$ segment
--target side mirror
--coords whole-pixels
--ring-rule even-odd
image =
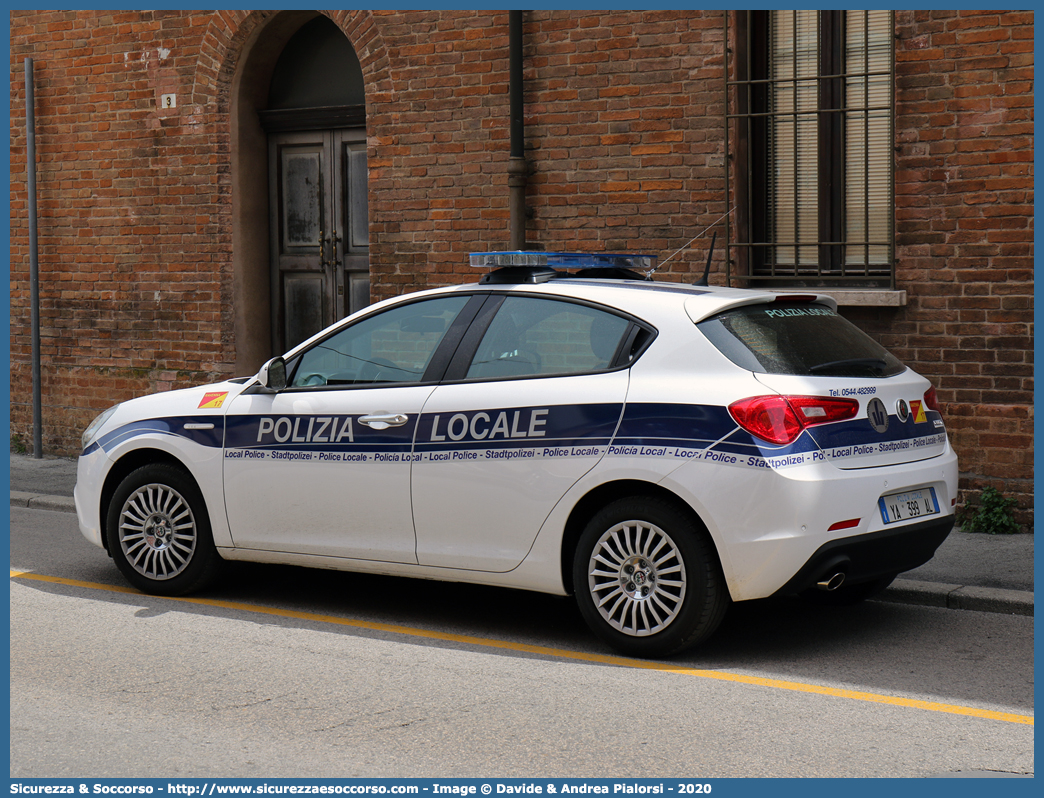
[[[270,360],[263,365],[255,377],[263,387],[271,391],[278,392],[284,390],[287,386],[286,364],[284,358],[279,356]]]

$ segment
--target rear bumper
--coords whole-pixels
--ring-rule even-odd
[[[917,568],[930,560],[954,526],[954,515],[950,515],[928,521],[830,541],[821,546],[786,584],[773,595],[786,595],[799,593],[838,573],[845,573],[845,584],[854,584]]]

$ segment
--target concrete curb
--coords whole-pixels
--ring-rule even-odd
[[[1028,616],[1034,616],[1034,592],[1005,589],[969,586],[898,579],[877,599],[897,603]],[[19,491],[10,491],[11,506],[18,507],[76,513],[73,497],[45,495]]]
[[[910,604],[1029,616],[1034,616],[1034,592],[995,588],[981,587],[898,579],[880,596],[879,600]]]
[[[11,506],[23,507],[33,509],[41,509],[72,513],[76,512],[75,503],[72,497],[36,494],[28,492],[16,491],[10,491]]]

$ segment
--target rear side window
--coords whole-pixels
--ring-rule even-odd
[[[588,373],[608,369],[624,335],[632,325],[627,319],[584,305],[540,298],[511,296],[505,299],[481,341],[467,372],[466,379],[492,379],[510,377]]]
[[[738,366],[753,372],[804,376],[885,377],[901,373],[905,368],[899,360],[855,326],[826,306],[811,304],[772,303],[739,307],[700,322],[697,326],[722,353]]]

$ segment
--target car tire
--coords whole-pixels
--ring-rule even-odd
[[[118,568],[133,586],[146,593],[169,596],[183,595],[199,589],[213,581],[219,573],[222,562],[214,546],[209,519],[202,495],[193,479],[182,469],[166,464],[149,464],[135,470],[125,477],[116,490],[109,505],[106,520],[106,534],[108,549]]]
[[[894,580],[898,574],[889,574],[870,581],[851,584],[843,584],[832,592],[814,588],[803,591],[801,595],[807,602],[822,606],[850,606],[872,598],[883,592]]]
[[[646,496],[618,499],[600,510],[589,522],[579,538],[573,565],[574,590],[581,614],[598,637],[624,655],[639,657],[666,657],[706,640],[719,626],[729,602],[728,591],[712,541],[700,523],[669,501]]]

